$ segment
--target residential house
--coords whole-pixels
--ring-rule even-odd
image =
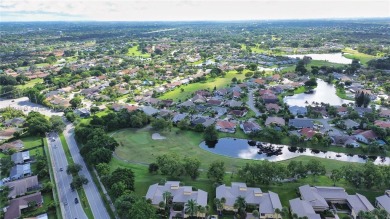
[[[244,122],[240,124],[240,128],[242,129],[245,134],[248,134],[252,132],[260,131],[261,129],[261,127],[255,122],[249,121],[245,121],[247,122]]]
[[[289,112],[295,116],[302,115],[302,116],[307,114],[307,109],[306,107],[298,106],[297,106],[293,105],[295,106],[290,106],[289,108]]]
[[[343,106],[337,108],[337,114],[341,116],[344,116],[348,114],[348,108],[346,107],[341,107]]]
[[[199,189],[196,191],[190,186],[181,186],[179,181],[166,181],[164,185],[160,185],[157,183],[150,186],[145,197],[147,200],[151,200],[151,204],[157,206],[162,202],[167,202],[164,199],[164,193],[169,192],[172,197],[172,201],[175,205],[175,203],[185,205],[189,200],[193,200],[199,205],[205,207],[207,204],[207,192]],[[172,212],[175,213],[179,213],[183,214],[185,212]]]
[[[229,115],[234,115],[236,117],[244,117],[247,113],[248,112],[245,108],[244,110],[231,110],[229,113]]]
[[[173,100],[171,99],[165,99],[167,100],[162,100],[160,101],[160,105],[164,107],[169,107],[174,105],[175,104]]]
[[[238,197],[243,197],[247,204],[254,205],[258,210],[260,214],[260,219],[270,218],[281,219],[281,215],[276,213],[275,210],[277,209],[281,210],[282,206],[278,194],[274,193],[270,191],[267,193],[263,193],[260,188],[249,187],[244,183],[236,182],[232,182],[230,187],[225,185],[226,184],[221,185],[216,188],[216,198],[220,199],[224,198],[226,201],[223,205],[223,209],[230,211],[234,211],[234,206],[233,208],[235,202]]]
[[[191,125],[194,126],[198,124],[200,124],[204,126],[205,127],[207,127],[214,124],[215,123],[215,119],[213,118],[206,117],[200,116],[194,116],[191,120]]]
[[[207,101],[205,97],[201,95],[197,94],[190,100],[194,103],[205,103]]]
[[[175,124],[176,123],[180,121],[185,119],[188,115],[187,113],[178,113],[176,114],[175,114],[172,120]]]
[[[347,129],[357,129],[359,127],[359,123],[356,122],[350,119],[345,120],[343,121],[346,128]]]
[[[181,103],[176,106],[180,107],[184,107],[189,108],[195,106],[195,105],[191,100],[187,100],[187,101]]]
[[[358,111],[359,116],[361,117],[366,113],[371,113],[372,111],[372,109],[370,108],[359,107],[355,107],[354,109],[357,113]]]
[[[332,141],[332,144],[345,146],[352,145],[354,147],[358,147],[360,146],[358,142],[357,144],[355,137],[354,136],[344,135],[333,135],[329,137]]]
[[[11,155],[11,159],[14,163],[15,164],[22,164],[26,162],[30,161],[30,155],[29,151],[24,151],[22,152],[18,152]]]
[[[390,190],[387,190],[383,196],[376,197],[376,201],[375,203],[376,207],[380,209],[384,209],[387,213],[387,219],[390,219]]]
[[[280,111],[280,106],[277,104],[273,103],[269,103],[265,105],[265,106],[268,112],[269,111],[277,113]]]
[[[259,79],[255,79],[253,82],[259,85],[265,85],[266,81],[262,79],[258,78]]]
[[[224,107],[212,107],[212,110],[216,113],[217,113],[218,116],[221,116],[227,113],[227,109]]]
[[[235,133],[236,125],[235,123],[224,120],[220,120],[216,122],[216,130],[223,132],[231,133]]]
[[[215,93],[215,95],[223,97],[224,96],[228,94],[229,92],[229,90],[225,88],[217,90],[213,93]]]
[[[9,127],[18,127],[22,126],[25,122],[25,119],[21,117],[17,117],[15,118],[9,119],[4,121],[3,124],[4,126]]]
[[[238,107],[242,107],[243,106],[243,102],[234,100],[229,100],[231,101],[228,101],[227,100],[226,105],[232,108]]]
[[[32,176],[17,180],[5,183],[4,185],[8,187],[10,191],[7,197],[10,198],[15,198],[18,196],[24,195],[25,193],[33,191],[40,188],[37,175],[33,175],[35,176]]]
[[[304,136],[305,139],[308,140],[312,138],[317,132],[314,130],[310,128],[302,128],[300,131],[301,136]]]
[[[150,115],[154,115],[158,113],[159,111],[159,110],[151,106],[144,106],[143,105],[142,110],[145,114],[152,116]]]
[[[314,211],[321,212],[332,208],[333,204],[347,204],[350,209],[351,215],[354,219],[358,218],[357,217],[359,211],[372,211],[374,208],[370,202],[368,201],[366,197],[360,194],[353,195],[349,195],[346,193],[344,188],[338,187],[323,187],[319,186],[311,187],[309,185],[305,185],[298,188],[301,195],[302,200],[307,201],[313,207]]]
[[[203,90],[199,90],[194,93],[197,95],[199,95],[205,97],[209,97],[211,95],[209,91]]]
[[[43,198],[40,191],[26,196],[24,196],[14,199],[11,200],[9,205],[6,209],[5,216],[4,214],[4,219],[16,219],[20,218],[21,214],[21,211],[29,207],[29,203],[34,202],[35,202],[38,207],[40,207],[43,203]]]
[[[267,126],[271,126],[269,125],[274,124],[278,126],[284,126],[285,124],[285,120],[283,118],[279,117],[268,117],[265,122],[266,127]]]
[[[240,92],[236,91],[233,91],[233,98],[236,99],[240,99],[240,94],[241,96]]]
[[[379,113],[379,114],[381,117],[385,117],[390,118],[390,110],[388,109],[381,109]]]
[[[386,121],[376,120],[374,124],[379,127],[384,128],[382,129],[390,128],[390,121]]]
[[[368,201],[366,197],[362,195],[357,193],[356,195],[348,195],[347,199],[347,203],[351,210],[351,215],[354,219],[358,218],[358,213],[361,211],[365,212],[369,212],[374,210],[374,206]]]
[[[262,95],[261,94],[261,98],[264,102],[265,103],[278,103],[279,101],[278,97],[275,94],[271,93],[266,93]]]
[[[358,129],[355,135],[356,140],[364,143],[368,144],[373,141],[376,140],[377,140],[377,136],[374,131],[370,130],[363,131]]]
[[[74,110],[74,113],[78,115],[82,118],[86,118],[90,116],[91,114],[89,110],[85,108],[82,108]]]
[[[9,151],[7,150],[12,149],[18,151],[22,150],[24,148],[24,144],[23,141],[19,140],[16,140],[14,141],[0,145],[0,150],[4,152],[5,151]]]
[[[289,127],[292,127],[300,129],[305,128],[311,128],[311,130],[314,126],[314,124],[312,120],[310,119],[290,119],[289,122]]]
[[[31,168],[30,163],[26,163],[28,164],[17,165],[13,166],[10,172],[10,177],[8,177],[12,180],[15,180],[23,178],[27,176],[30,176],[32,172],[31,173]]]
[[[313,208],[309,202],[305,200],[301,200],[298,198],[290,200],[289,199],[290,209],[292,214],[296,214],[297,216],[301,218],[306,217],[309,219],[321,219],[320,215],[315,212]]]
[[[223,103],[223,101],[218,99],[211,99],[207,101],[207,105],[214,106],[221,106]]]

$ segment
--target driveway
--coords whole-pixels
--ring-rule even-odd
[[[262,114],[255,106],[253,94],[254,90],[250,90],[248,94],[248,101],[246,103],[251,110],[255,112],[256,116],[261,116]]]
[[[73,124],[67,124],[64,134],[66,140],[72,157],[75,163],[82,165],[82,170],[78,174],[83,175],[88,179],[89,183],[83,186],[92,212],[95,219],[106,219],[110,217],[106,209],[102,199],[96,186],[88,170],[84,161],[79,152],[79,149],[76,142],[74,138],[74,129]]]
[[[48,147],[49,151],[53,168],[54,177],[57,187],[59,195],[59,200],[63,218],[67,218],[71,219],[75,218],[82,219],[88,219],[80,203],[76,204],[74,203],[76,197],[80,201],[77,191],[72,191],[70,187],[70,183],[72,182],[72,176],[66,173],[66,169],[68,165],[68,162],[59,137],[57,133],[50,133],[47,135]]]
[[[23,98],[11,99],[1,99],[0,97],[0,109],[2,108],[11,107],[16,109],[21,110],[26,114],[27,114],[32,111],[36,111],[39,112],[44,115],[50,117],[53,115],[57,115],[62,116],[64,112],[57,112],[50,109],[44,106],[30,102],[28,97],[21,97]]]
[[[332,136],[341,135],[345,135],[345,133],[334,126],[331,126],[331,124],[327,123],[331,120],[328,118],[326,119],[314,119],[312,120],[320,122],[323,126],[321,129],[321,131],[325,131],[324,132],[328,130],[333,130],[329,132],[329,135]]]

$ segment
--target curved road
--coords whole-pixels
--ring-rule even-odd
[[[72,124],[68,124],[64,132],[64,136],[68,144],[69,149],[75,164],[77,163],[83,166],[82,170],[78,174],[83,175],[88,179],[89,183],[83,186],[92,212],[95,219],[109,219],[110,217],[106,209],[102,199],[98,190],[88,170],[84,161],[79,152],[79,149],[75,140],[74,135],[74,128]]]

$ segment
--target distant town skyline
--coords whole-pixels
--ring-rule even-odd
[[[331,0],[254,0],[250,1],[246,0],[242,1],[234,0],[227,1],[217,0],[208,1],[204,0],[174,0],[170,1],[156,0],[151,1],[145,0],[141,1],[107,0],[83,0],[85,1],[73,0],[62,1],[54,0],[2,0],[0,3],[0,21],[203,21],[212,20],[216,21],[229,20],[262,20],[307,19],[319,19],[326,18],[330,19],[347,18],[377,18],[390,17],[390,1],[386,0],[362,0],[358,1],[352,0],[343,0],[339,1]]]

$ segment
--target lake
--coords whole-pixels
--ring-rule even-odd
[[[279,145],[245,140],[247,139],[222,138],[218,140],[217,145],[209,146],[203,141],[200,145],[201,148],[212,153],[229,157],[236,158],[256,160],[268,160],[273,162],[286,160],[297,157],[302,155],[336,160],[340,161],[351,162],[364,163],[368,160],[372,160],[376,164],[390,165],[390,157],[383,157],[360,155],[356,155],[340,153],[328,151],[322,151],[314,149],[295,147],[283,145]]]
[[[314,93],[310,94],[306,94],[304,93],[298,94],[291,96],[287,96],[284,98],[284,102],[286,103],[290,106],[305,106],[309,104],[312,104],[313,100],[315,102],[321,103],[321,102],[336,106],[340,106],[343,104],[353,103],[354,101],[345,100],[341,98],[336,95],[336,89],[334,85],[333,84],[329,84],[324,81],[320,79],[317,79],[318,86],[314,89]]]
[[[343,56],[342,53],[333,53],[329,54],[314,54],[296,55],[287,55],[287,57],[294,58],[298,58],[302,59],[304,56],[308,56],[312,58],[314,60],[321,60],[330,62],[334,63],[343,64],[350,64],[352,63],[352,59],[349,59]]]

